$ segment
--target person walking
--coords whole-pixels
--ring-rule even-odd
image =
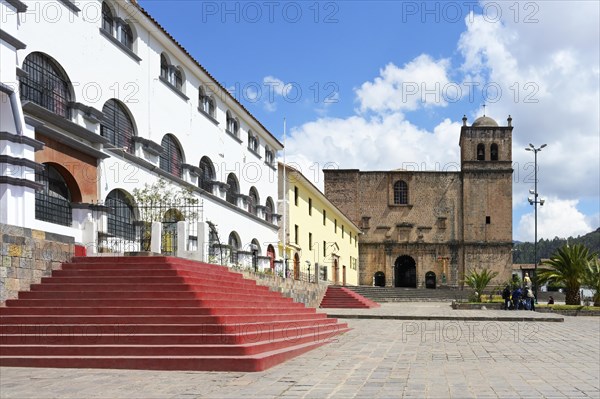
[[[509,310],[510,309],[511,299],[511,293],[510,288],[507,284],[502,292],[502,298],[504,301],[504,308],[505,310]]]
[[[514,310],[518,310],[521,304],[520,301],[521,301],[522,293],[521,288],[517,286],[512,293],[512,300],[514,308]]]
[[[535,298],[533,292],[531,288],[527,288],[526,291],[526,296],[527,306],[528,310],[535,311]]]

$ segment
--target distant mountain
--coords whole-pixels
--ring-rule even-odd
[[[600,227],[598,229],[582,236],[575,237],[569,237],[568,239],[555,237],[553,240],[543,239],[539,240],[537,248],[539,259],[549,258],[556,250],[568,242],[570,244],[583,244],[592,252],[600,253]],[[513,263],[518,264],[530,264],[534,262],[534,244],[529,242],[519,242],[515,241],[513,251]]]

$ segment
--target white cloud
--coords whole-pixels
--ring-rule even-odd
[[[263,85],[268,88],[270,98],[273,95],[284,96],[286,88],[286,84],[280,79],[270,75],[263,78]]]
[[[446,101],[441,95],[443,87],[449,82],[447,71],[449,64],[449,60],[443,59],[435,61],[429,55],[423,54],[406,64],[401,68],[391,63],[387,65],[380,71],[380,75],[371,82],[365,82],[356,91],[361,111],[371,110],[377,112],[414,110],[420,107],[437,106],[446,106]]]
[[[322,118],[292,130],[285,147],[291,159],[303,161],[308,159],[319,165],[336,165],[340,168],[351,168],[385,170],[400,168],[422,170],[456,170],[459,157],[456,132],[460,130],[460,125],[447,119],[443,121],[431,132],[421,129],[405,120],[401,114],[391,114],[386,116],[367,119],[357,116],[344,119],[340,118]],[[322,187],[322,181],[314,181],[318,187]]]
[[[538,240],[542,238],[549,239],[556,237],[565,238],[570,236],[574,237],[588,233],[594,229],[589,223],[589,219],[577,209],[578,200],[563,200],[553,197],[547,200],[544,205],[538,207]],[[515,240],[533,242],[535,234],[535,218],[532,206],[532,211],[522,216],[519,221],[517,231],[513,232]]]
[[[509,113],[513,118],[514,203],[516,212],[520,212],[529,188],[533,188],[533,154],[523,149],[529,143],[549,145],[538,156],[538,192],[549,199],[540,216],[540,237],[548,237],[583,234],[596,227],[598,215],[586,215],[577,208],[578,198],[587,202],[600,201],[600,96],[599,3],[583,1],[565,6],[563,2],[494,3],[502,8],[503,22],[493,22],[481,16],[472,15],[465,18],[465,29],[457,44],[458,61],[454,67],[447,58],[436,59],[424,53],[400,67],[393,64],[385,65],[376,77],[366,81],[355,91],[358,107],[356,114],[343,118],[321,118],[294,128],[286,145],[288,154],[302,154],[302,159],[320,163],[334,162],[343,168],[356,168],[366,170],[387,170],[403,167],[405,162],[418,162],[418,169],[441,169],[441,165],[458,162],[458,134],[461,124],[444,119],[431,131],[424,130],[405,116],[408,111],[426,112],[428,108],[448,105],[444,98],[428,99],[422,89],[448,84],[450,75],[464,88],[469,81],[481,84],[472,98],[463,92],[463,104],[472,111],[466,115],[472,120],[481,114],[482,92],[480,88],[486,83],[501,88],[497,99],[488,99],[486,113],[503,125]],[[533,236],[532,215],[526,214],[515,229],[515,238],[530,241]],[[406,88],[415,89],[410,83],[416,83],[416,93],[409,95]],[[517,16],[515,6],[521,11]]]

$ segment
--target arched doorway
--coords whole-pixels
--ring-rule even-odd
[[[294,279],[298,280],[300,277],[300,258],[297,252],[294,256]]]
[[[432,271],[430,271],[425,274],[425,286],[426,288],[435,289],[436,287],[436,274]]]
[[[273,246],[269,244],[267,248],[267,255],[270,259],[270,269],[272,269],[273,270],[275,266],[274,262],[275,260],[275,251]]]
[[[374,286],[385,287],[385,273],[381,271],[379,271],[374,274]]]
[[[412,257],[404,255],[397,258],[395,264],[395,287],[407,287],[416,288],[416,265],[415,261]]]

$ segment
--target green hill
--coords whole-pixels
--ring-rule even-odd
[[[567,243],[572,244],[580,243],[586,246],[592,252],[600,253],[600,227],[596,231],[577,237],[569,237],[568,239],[555,237],[553,240],[543,239],[539,240],[538,245],[538,258],[543,259],[548,258],[554,253],[556,249]],[[527,242],[519,242],[514,244],[513,263],[519,264],[534,263],[534,244]]]

